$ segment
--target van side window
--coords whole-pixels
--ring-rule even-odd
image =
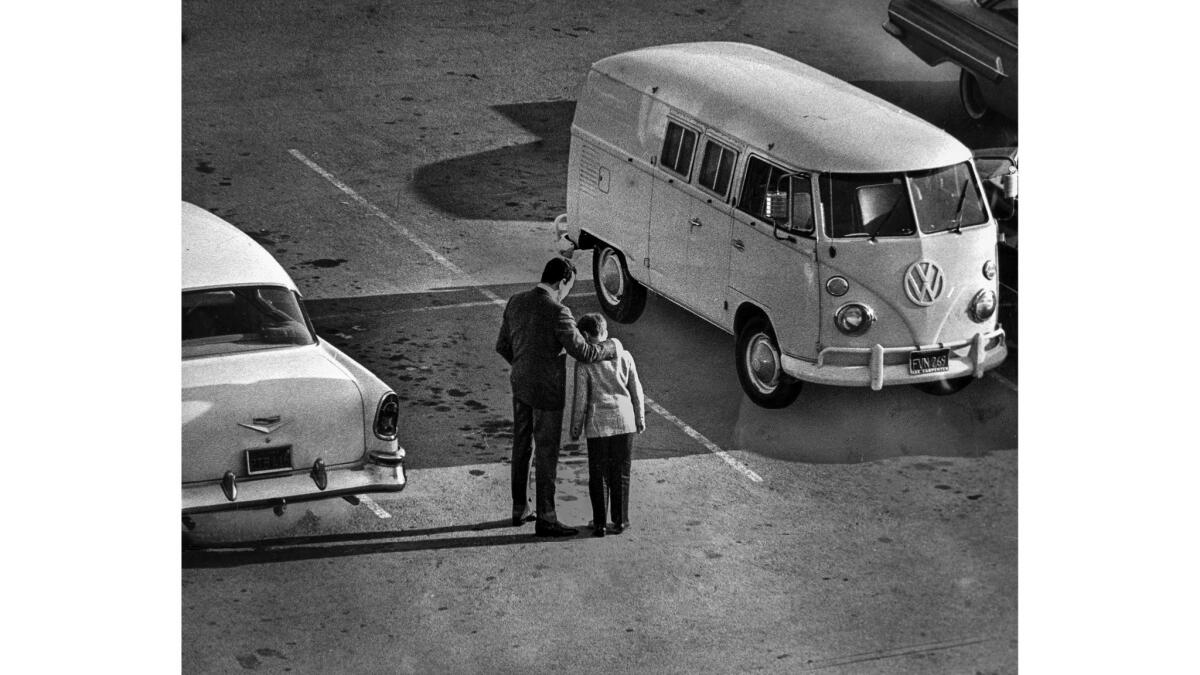
[[[669,121],[660,160],[662,166],[686,178],[688,177],[695,147],[696,133],[673,122]]]
[[[788,222],[779,222],[780,226],[796,233],[811,235],[814,231],[814,220],[810,178],[805,174],[790,173],[780,167],[768,163],[756,157],[750,157],[747,161],[741,196],[737,204],[737,208],[761,220],[767,221],[766,210],[766,197],[768,192],[786,191],[791,190],[791,216]]]
[[[722,197],[727,196],[734,163],[736,162],[737,153],[709,139],[706,144],[698,179],[699,184]]]

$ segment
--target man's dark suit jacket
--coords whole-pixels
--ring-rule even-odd
[[[507,302],[495,350],[512,365],[510,380],[514,398],[538,409],[551,410],[563,410],[565,401],[565,358],[560,354],[563,349],[575,359],[585,362],[593,362],[615,357],[615,350],[610,340],[598,345],[590,344],[578,330],[571,311],[539,285],[530,290],[515,294]]]

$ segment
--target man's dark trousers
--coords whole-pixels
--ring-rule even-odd
[[[514,430],[511,473],[512,479],[513,513],[520,514],[526,507],[528,502],[527,489],[531,455],[534,461],[536,488],[536,512],[539,521],[557,522],[554,495],[563,413],[562,409],[538,409],[514,398],[513,403]]]

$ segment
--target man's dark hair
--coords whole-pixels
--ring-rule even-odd
[[[541,276],[540,282],[550,285],[560,282],[564,282],[573,278],[576,274],[576,270],[573,264],[564,258],[560,257],[555,257],[548,261],[545,266]]]
[[[600,313],[588,313],[580,318],[577,325],[579,331],[587,336],[591,338],[597,338],[602,331],[606,329],[606,320]]]

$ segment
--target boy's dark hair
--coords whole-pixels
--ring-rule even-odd
[[[560,257],[555,257],[548,261],[545,266],[541,276],[540,282],[552,285],[558,282],[564,282],[569,280],[575,276],[576,270],[573,264],[564,258]]]
[[[602,331],[606,329],[606,320],[600,313],[587,313],[578,320],[577,326],[581,333],[593,338],[598,337]]]

